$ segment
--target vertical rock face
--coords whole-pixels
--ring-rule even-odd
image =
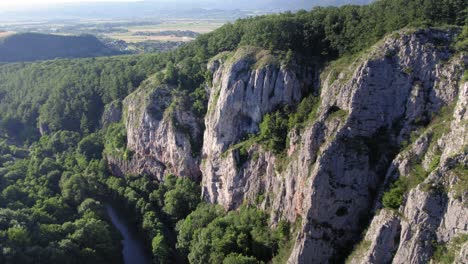
[[[203,175],[203,195],[209,202],[222,204],[227,208],[233,208],[239,200],[234,196],[239,195],[231,191],[242,180],[238,177],[236,163],[232,158],[226,163],[223,154],[231,145],[235,144],[248,135],[258,133],[259,125],[264,115],[282,106],[298,103],[302,97],[303,93],[311,89],[311,79],[299,78],[297,73],[271,60],[273,56],[265,52],[247,48],[239,50],[233,54],[225,54],[219,58],[215,58],[209,66],[214,76],[210,95],[208,112],[205,119],[205,126],[202,169]]]
[[[344,259],[366,224],[385,184],[398,177],[400,167],[408,173],[412,166],[410,160],[398,154],[400,145],[420,123],[428,124],[441,107],[452,104],[459,98],[459,82],[462,71],[461,59],[453,57],[448,47],[455,36],[452,31],[423,30],[415,32],[404,32],[386,39],[372,48],[368,53],[340,72],[334,69],[323,75],[317,118],[301,129],[293,129],[289,135],[289,146],[284,157],[273,154],[254,142],[245,155],[232,145],[242,142],[247,134],[257,132],[262,116],[283,104],[296,104],[304,93],[301,83],[306,83],[295,74],[280,67],[267,66],[253,71],[250,64],[244,56],[227,62],[215,60],[211,67],[214,73],[208,113],[205,122],[202,170],[203,174],[203,194],[208,201],[221,204],[228,209],[234,209],[245,203],[256,204],[271,212],[273,223],[282,218],[292,221],[302,217],[302,226],[289,261],[291,263],[327,263]],[[393,252],[398,251],[394,261],[398,261],[400,252],[408,257],[401,257],[402,262],[416,258],[427,261],[433,252],[424,253],[416,246],[408,253],[403,253],[404,239],[398,244],[396,237],[409,229],[396,214],[387,213],[377,217],[371,228],[379,235],[368,234],[369,250],[361,254],[367,261],[378,263],[378,259],[393,260]],[[432,215],[444,216],[443,204],[448,202],[446,198],[420,193],[413,189],[408,197],[411,213],[416,214],[415,207],[430,207]],[[432,138],[427,135],[416,142],[412,149],[423,157],[430,147]],[[466,131],[459,125],[467,120],[460,116],[452,129],[456,140],[466,139]],[[445,162],[445,158],[459,151],[442,146],[441,163]],[[430,222],[429,227],[438,229],[441,219]],[[425,163],[432,163],[428,157]]]
[[[468,83],[460,83],[458,99],[452,103],[454,111],[449,113],[449,117],[438,125],[444,127],[445,133],[437,137],[435,129],[431,127],[416,140],[411,146],[396,157],[388,171],[388,177],[395,177],[395,173],[401,177],[411,177],[411,167],[415,160],[420,161],[426,170],[433,170],[425,180],[410,191],[399,210],[398,223],[402,227],[400,232],[393,235],[395,240],[400,241],[396,248],[391,239],[383,244],[387,250],[394,252],[393,263],[427,263],[431,258],[437,244],[450,244],[453,239],[459,235],[468,233],[468,215],[466,189],[466,169],[468,165],[467,155],[468,133],[467,121],[468,117],[467,109],[468,105]],[[385,223],[380,224],[379,215],[373,218],[371,226],[377,225],[383,227]],[[369,255],[376,254],[376,250],[370,247],[365,254]],[[359,261],[359,263],[380,263],[375,259],[374,261]],[[368,230],[366,237],[372,234],[372,230]],[[379,238],[375,237],[373,243],[377,242]],[[463,258],[463,247],[460,253]],[[465,263],[459,259],[458,263]],[[445,82],[441,88],[446,87]],[[359,259],[355,258],[354,263]]]
[[[354,254],[354,257],[350,259],[349,263],[355,264],[360,263],[390,263],[396,248],[398,246],[396,238],[400,232],[401,229],[399,216],[394,211],[383,209],[375,216],[365,236],[363,241],[361,241],[360,246]]]
[[[439,163],[435,162],[433,170],[425,180],[414,188],[410,190],[399,210],[398,223],[401,227],[401,232],[392,235],[394,239],[400,242],[396,248],[391,239],[383,244],[387,249],[395,252],[393,263],[428,263],[432,257],[437,245],[446,244],[450,245],[455,238],[463,234],[468,234],[468,217],[466,179],[467,175],[468,160],[466,147],[468,143],[467,137],[468,129],[467,121],[468,117],[467,111],[468,83],[461,84],[459,95],[451,119],[442,124],[451,130],[439,138],[433,138],[432,147],[420,148],[418,144],[426,139],[430,131],[422,135],[415,144],[413,148],[399,155],[393,162],[400,177],[411,177],[411,172],[404,168],[412,159],[425,160],[433,160],[440,159]],[[371,226],[375,225],[382,226],[379,222],[378,217],[374,217]],[[370,247],[366,254],[375,254],[376,250]],[[380,263],[376,260],[362,263]],[[463,258],[463,247],[460,253]],[[414,151],[420,149],[424,150],[422,152]],[[367,236],[372,233],[369,229]],[[440,153],[435,157],[435,152]],[[373,242],[379,241],[375,238]]]
[[[458,264],[468,263],[468,242],[467,242],[462,245],[459,255],[456,258],[455,263]]]
[[[317,171],[312,173],[308,192],[309,202],[305,204],[306,220],[303,230],[290,261],[306,263],[312,261],[325,262],[333,259],[339,251],[347,249],[346,243],[353,241],[363,227],[376,193],[386,180],[385,176],[391,160],[396,153],[401,139],[415,129],[415,124],[442,107],[456,101],[461,70],[459,60],[455,59],[443,66],[440,61],[448,61],[451,56],[447,48],[433,47],[434,40],[448,44],[453,36],[447,32],[433,31],[420,31],[402,35],[397,38],[390,38],[374,48],[366,59],[358,66],[349,80],[343,83],[339,80],[329,84],[325,83],[322,93],[323,104],[334,105],[349,111],[349,115],[339,128],[332,144],[321,152],[315,165]],[[417,202],[424,200],[423,195],[419,193],[413,193]],[[440,208],[430,206],[434,214],[443,214]],[[430,204],[440,204],[441,200],[431,196]],[[342,207],[349,214],[339,214]],[[425,258],[424,254],[417,254],[417,258]],[[435,227],[438,223],[432,223],[431,228]],[[329,205],[321,201],[331,201]],[[402,233],[406,229],[402,223]]]
[[[127,148],[135,153],[129,161],[110,158],[112,168],[116,173],[151,174],[161,180],[168,173],[198,179],[202,176],[203,198],[212,203],[217,203],[232,211],[245,203],[257,206],[270,212],[272,226],[282,219],[301,223],[288,263],[341,263],[353,249],[353,245],[360,244],[348,259],[352,263],[427,263],[432,258],[436,244],[451,243],[459,234],[468,233],[466,177],[467,157],[468,84],[460,82],[465,66],[466,57],[453,54],[450,47],[457,32],[432,29],[400,32],[384,39],[346,67],[339,61],[321,70],[316,67],[287,66],[270,53],[252,48],[244,48],[232,53],[223,53],[212,60],[209,66],[213,76],[204,129],[196,115],[178,106],[169,86],[149,80],[123,102],[123,118],[127,131]],[[259,142],[245,142],[249,135],[258,133],[264,115],[288,105],[294,108],[309,93],[320,97],[314,117],[289,131],[286,150],[278,154],[268,150]],[[398,178],[411,182],[399,211],[383,208],[380,202],[384,191]],[[466,243],[457,254],[460,264],[466,257]],[[203,138],[203,146],[199,157],[193,143]],[[423,170],[423,178],[414,175]],[[368,224],[368,232],[362,234]]]
[[[106,127],[111,124],[114,123],[120,122],[122,118],[122,105],[120,101],[114,101],[105,106],[104,111],[101,118],[100,125],[102,127]]]
[[[113,172],[117,174],[150,174],[161,180],[168,174],[174,174],[183,177],[189,177],[195,180],[199,180],[200,172],[191,142],[192,138],[202,137],[199,122],[193,113],[184,110],[179,107],[171,94],[172,87],[155,83],[155,80],[148,80],[136,91],[124,100],[124,113],[123,120],[127,129],[127,148],[134,153],[129,161],[118,160],[109,156]]]

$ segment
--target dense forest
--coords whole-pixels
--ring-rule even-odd
[[[31,61],[52,59],[59,58],[79,58],[103,56],[116,55],[120,53],[106,46],[94,36],[90,35],[72,36],[67,36],[47,34],[31,33],[20,33],[11,35],[6,37],[0,38],[0,62],[12,62]]]
[[[162,83],[170,84],[177,88],[172,91],[175,96],[184,96],[191,107],[202,117],[206,112],[207,96],[203,83],[211,81],[205,66],[209,59],[222,51],[232,51],[242,46],[253,46],[267,49],[284,58],[293,57],[300,61],[313,60],[324,63],[362,51],[389,33],[404,27],[453,26],[465,26],[457,50],[467,50],[468,0],[379,0],[367,6],[352,6],[317,8],[311,10],[241,19],[232,24],[227,24],[214,32],[199,36],[196,41],[167,53],[80,59],[65,59],[27,63],[13,63],[0,65],[0,235],[0,263],[121,263],[119,233],[110,223],[105,211],[105,205],[109,200],[118,201],[145,235],[147,250],[151,251],[154,263],[168,263],[182,259],[192,263],[265,263],[272,261],[282,263],[289,249],[294,226],[285,222],[270,230],[266,213],[258,209],[245,206],[234,212],[227,212],[215,205],[210,205],[201,201],[199,184],[188,179],[168,175],[162,183],[144,175],[120,177],[111,176],[102,153],[108,145],[124,146],[126,138],[115,126],[105,127],[100,126],[101,114],[108,103],[122,100],[150,76],[154,76]],[[294,115],[289,111],[268,115],[262,124],[260,138],[275,151],[282,151],[285,143],[278,140],[293,118],[297,123],[306,118],[299,108]],[[304,111],[309,111],[314,99],[310,97],[310,102],[304,101]]]

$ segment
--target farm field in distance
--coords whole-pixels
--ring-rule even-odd
[[[118,7],[114,4],[106,5],[108,12],[102,13],[95,13],[96,9],[89,6],[74,6],[78,14],[82,8],[87,11],[75,18],[69,12],[65,15],[59,9],[42,12],[40,16],[32,16],[26,13],[20,18],[11,19],[12,15],[7,13],[0,17],[0,37],[16,33],[37,33],[61,35],[80,35],[87,34],[94,35],[108,47],[126,53],[148,53],[168,51],[192,41],[199,35],[213,31],[228,22],[233,22],[240,18],[267,14],[272,11],[260,10],[230,10],[197,8],[173,9],[163,9],[155,7],[150,4],[140,3],[130,7],[125,4]],[[134,14],[139,14],[138,17],[132,16],[124,16],[129,13]],[[130,12],[128,8],[134,10]],[[2,32],[12,32],[7,34]]]
[[[56,21],[47,23],[32,21],[27,21],[20,23],[4,23],[0,22],[0,38],[14,33],[25,32],[36,32],[50,34],[69,35],[92,34],[99,37],[108,38],[116,40],[122,40],[129,43],[136,43],[148,41],[177,42],[187,42],[193,40],[196,36],[191,33],[201,34],[210,32],[222,26],[227,21],[218,19],[206,19],[202,20],[196,19],[155,19],[151,20],[123,20],[119,21],[99,20],[83,20],[71,23],[68,21]]]
[[[195,36],[179,36],[172,34],[159,35],[158,33],[170,31],[190,31],[201,34],[210,32],[218,28],[223,25],[226,21],[214,20],[167,20],[151,25],[142,25],[121,27],[125,31],[118,32],[114,32],[103,34],[107,37],[113,39],[122,40],[131,43],[136,43],[146,41],[181,41],[185,42],[194,40]],[[140,34],[142,33],[146,33],[148,35]]]
[[[16,33],[33,32],[48,34],[63,35],[76,35],[89,34],[94,35],[110,47],[125,52],[135,53],[158,52],[174,49],[186,43],[194,40],[199,34],[208,33],[222,26],[229,20],[216,18],[147,18],[145,19],[121,19],[117,20],[99,19],[84,19],[72,21],[68,20],[40,21],[22,21],[13,23],[6,21],[4,22],[0,21],[0,38]]]

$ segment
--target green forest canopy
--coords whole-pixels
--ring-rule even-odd
[[[60,35],[33,33],[18,33],[6,37],[0,38],[0,62],[12,62],[31,61],[52,59],[59,58],[81,58],[88,57],[107,56],[120,54],[121,53],[108,47],[93,35],[67,36]]]

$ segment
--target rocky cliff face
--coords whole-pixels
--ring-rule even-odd
[[[268,52],[247,48],[217,56],[208,64],[213,76],[204,131],[198,119],[191,113],[174,106],[177,102],[170,93],[170,87],[149,81],[124,101],[124,118],[128,136],[128,148],[135,153],[130,161],[114,160],[112,164],[116,171],[128,173],[149,173],[160,179],[168,173],[202,180],[203,196],[209,202],[218,203],[231,210],[247,203],[270,211],[272,226],[282,219],[301,223],[288,263],[331,263],[343,261],[358,243],[348,260],[353,263],[428,263],[438,245],[449,244],[468,231],[468,214],[466,198],[467,136],[467,116],[468,84],[460,81],[467,61],[466,57],[454,54],[450,47],[456,34],[455,30],[401,31],[386,38],[356,58],[337,61],[324,69],[286,65]],[[258,133],[263,116],[288,104],[293,108],[308,94],[316,95],[319,99],[314,118],[289,131],[286,149],[283,153],[274,153],[258,142],[245,142],[249,135]],[[399,210],[382,208],[382,195],[398,178],[405,179],[407,189]],[[193,139],[200,139],[203,133],[202,157],[193,156]],[[464,262],[468,249],[466,242],[457,252],[456,261]]]
[[[115,101],[106,105],[100,121],[100,126],[102,127],[106,127],[113,123],[116,123],[121,121],[122,117],[122,103],[119,101]]]
[[[238,169],[235,154],[227,149],[250,134],[256,134],[259,130],[259,125],[264,115],[284,105],[293,105],[298,103],[305,92],[313,91],[312,82],[312,77],[306,75],[299,77],[299,73],[288,69],[278,62],[273,61],[273,56],[265,52],[246,48],[239,50],[233,54],[223,54],[210,63],[209,68],[213,73],[213,87],[211,87],[208,112],[205,118],[205,126],[202,169],[203,175],[203,196],[212,203],[219,203],[230,209],[237,207],[243,201],[242,195],[246,193],[242,190],[246,183]]]
[[[435,152],[442,152],[441,165],[445,163],[446,152],[459,153],[461,149],[441,143],[439,149],[430,144],[438,140],[436,133],[432,133],[430,141],[426,145],[436,149],[426,150],[416,142],[412,147],[414,154],[407,160],[401,160],[403,171],[395,174],[392,169],[396,162],[388,163],[395,153],[393,147],[401,144],[403,139],[421,123],[431,122],[432,117],[442,106],[456,103],[459,91],[459,82],[462,64],[460,58],[452,58],[446,46],[435,47],[433,43],[449,43],[453,36],[446,32],[430,31],[420,31],[386,39],[383,44],[376,46],[367,58],[357,67],[352,76],[347,82],[340,84],[340,80],[330,83],[325,81],[322,96],[324,103],[337,105],[343,109],[348,109],[350,114],[338,131],[334,141],[338,143],[338,152],[332,148],[326,149],[316,163],[319,172],[312,176],[310,204],[306,205],[307,221],[291,258],[293,262],[325,261],[347,246],[339,242],[349,243],[365,222],[367,212],[379,195],[375,196],[390,178],[411,174],[410,168],[421,162],[426,166],[423,170],[430,172],[429,163],[439,166]],[[408,226],[401,223],[401,235],[399,245],[389,239],[384,251],[391,251],[391,246],[396,245],[399,249],[393,260],[394,263],[426,263],[430,258],[432,237],[425,236],[426,253],[415,245],[421,243],[421,238],[408,233]],[[411,205],[404,215],[413,221],[410,225],[426,231],[436,229],[437,223],[423,227],[418,222],[421,216],[420,211],[424,208],[427,214],[443,218],[445,214],[442,200],[434,200],[434,196],[415,189],[409,191],[408,201]],[[455,130],[463,135],[457,134],[458,147],[466,146],[466,129],[458,123]],[[387,217],[384,222],[390,225],[389,229],[384,228],[381,232],[395,233],[399,226],[392,217]],[[345,214],[340,216],[338,206],[343,206],[347,212],[360,212],[360,215]],[[463,218],[467,208],[460,207],[457,218]],[[322,234],[324,230],[333,243],[327,244]],[[422,155],[428,151],[424,159],[415,157],[418,153]],[[323,200],[334,202],[325,206],[321,206]],[[465,94],[462,90],[458,98],[463,98]],[[456,231],[466,232],[466,226]],[[339,204],[341,200],[348,201],[348,204]],[[331,227],[322,227],[323,223],[328,223]],[[370,263],[379,263],[380,259],[374,261]],[[389,263],[392,257],[386,256]],[[458,117],[466,121],[467,117]],[[327,154],[333,154],[327,160]],[[421,210],[414,209],[419,205]],[[381,221],[378,216],[375,221]]]
[[[247,70],[243,59],[230,63],[214,62],[214,86],[211,92],[209,112],[205,120],[206,127],[203,152],[203,189],[205,198],[211,202],[222,204],[226,209],[234,209],[245,203],[257,204],[271,212],[273,222],[283,218],[293,222],[302,217],[302,226],[289,262],[294,263],[324,263],[343,259],[366,225],[372,208],[381,206],[375,204],[384,188],[400,174],[391,171],[400,166],[407,174],[411,169],[411,162],[402,160],[399,166],[393,159],[399,160],[400,145],[410,136],[411,132],[429,124],[437,112],[444,106],[454,104],[459,99],[459,82],[464,60],[451,54],[449,46],[454,36],[453,32],[430,30],[426,31],[406,32],[389,37],[346,67],[332,67],[324,72],[317,118],[302,129],[293,129],[289,135],[290,143],[286,157],[267,151],[259,144],[252,144],[243,163],[238,149],[229,147],[243,141],[245,134],[257,132],[262,116],[279,105],[297,103],[301,96],[301,80],[293,73],[269,68],[253,71]],[[411,261],[411,257],[429,260],[432,250],[425,254],[407,245],[403,237],[398,244],[396,237],[410,228],[400,221],[400,216],[388,212],[375,218],[371,230],[382,233],[383,238],[376,239],[372,245],[376,252],[369,253],[368,261],[377,263],[382,259],[398,262]],[[465,117],[459,117],[452,130],[458,135],[445,138],[458,140],[458,146],[464,146],[466,130],[460,124],[467,121]],[[424,196],[415,189],[408,194],[411,214],[418,214],[414,207],[424,207]],[[460,152],[441,140],[440,145],[440,161],[443,165],[447,157]],[[445,215],[443,208],[431,207],[440,219]],[[449,239],[456,233],[467,230],[458,224],[452,235],[444,238]],[[466,207],[454,204],[457,213],[466,213]],[[434,154],[429,153],[424,164],[434,163]],[[463,215],[459,215],[452,222],[463,223]],[[393,258],[392,248],[401,248]],[[273,97],[268,96],[273,86],[276,90]],[[413,237],[408,242],[421,240]],[[443,204],[442,200],[430,202]],[[428,179],[435,176],[438,168]],[[411,226],[420,226],[415,221]],[[421,153],[428,150],[414,150]]]
[[[161,181],[165,175],[172,174],[184,177],[189,177],[195,180],[199,180],[200,174],[197,158],[191,143],[192,138],[197,138],[201,137],[200,121],[190,112],[179,107],[177,99],[171,93],[172,87],[160,84],[155,80],[149,79],[139,89],[127,97],[123,103],[123,120],[127,130],[127,148],[134,153],[129,161],[108,157],[113,173],[120,175],[125,174],[146,174],[154,176]]]
[[[450,245],[454,243],[463,236],[467,236],[468,217],[467,200],[467,169],[468,165],[467,150],[467,113],[468,83],[463,83],[460,88],[458,99],[450,119],[440,124],[445,126],[446,133],[437,138],[432,127],[426,132],[407,151],[400,153],[393,162],[388,175],[398,175],[402,177],[412,177],[412,171],[407,169],[408,166],[414,166],[414,160],[420,161],[424,169],[430,173],[426,179],[409,191],[397,212],[391,212],[387,209],[382,210],[372,219],[371,228],[366,232],[365,240],[370,245],[353,258],[352,263],[377,263],[382,259],[391,260],[393,255],[393,263],[428,263],[437,248],[445,244]],[[466,263],[467,258],[466,251],[466,237],[462,241],[460,254],[455,263]],[[432,164],[424,161],[432,160]]]

